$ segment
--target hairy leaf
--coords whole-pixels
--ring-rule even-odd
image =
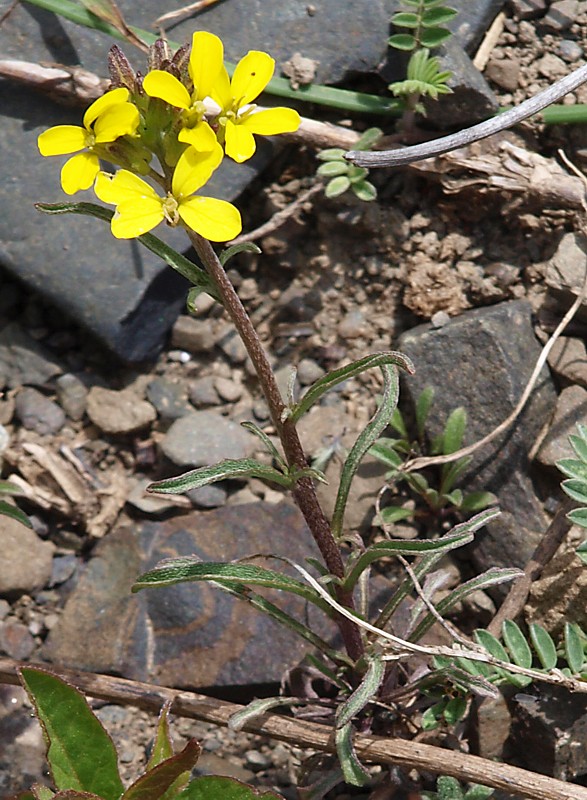
[[[180,494],[219,481],[227,479],[241,479],[247,477],[254,477],[273,482],[290,489],[293,482],[292,478],[273,468],[251,459],[227,459],[217,464],[209,467],[201,467],[175,477],[151,483],[147,488],[150,493],[171,494]]]
[[[348,698],[338,708],[336,712],[336,728],[342,728],[352,721],[354,717],[362,711],[376,696],[384,677],[385,669],[384,664],[380,656],[373,656],[369,661],[368,668],[360,684]]]
[[[583,643],[577,626],[565,621],[564,636],[564,642],[566,659],[571,671],[575,675],[581,673],[585,659]]]
[[[531,623],[529,626],[530,637],[535,650],[544,669],[550,670],[557,666],[557,660],[556,646],[549,633],[543,627],[536,623]]]
[[[354,786],[363,786],[368,781],[370,776],[360,763],[353,746],[352,738],[353,730],[350,722],[344,726],[335,729],[335,741],[337,753],[340,761],[345,781],[347,783]]]
[[[304,702],[297,697],[269,697],[255,700],[247,704],[242,710],[235,713],[228,719],[228,727],[233,730],[238,731],[242,730],[251,720],[255,719],[273,709],[283,706],[290,707]]]
[[[219,254],[219,259],[223,267],[228,261],[236,255],[245,252],[250,253],[261,254],[261,250],[258,245],[252,242],[244,242],[242,243],[233,245],[225,249]]]
[[[350,188],[351,184],[350,180],[347,175],[340,175],[331,179],[325,188],[325,194],[327,198],[332,199],[341,195]]]
[[[502,633],[504,641],[511,655],[511,660],[517,665],[521,667],[528,668],[532,667],[532,653],[529,645],[524,635],[518,625],[512,620],[505,620],[502,627]]]

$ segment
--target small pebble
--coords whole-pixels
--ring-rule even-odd
[[[431,318],[430,322],[433,328],[438,329],[443,327],[450,322],[450,316],[444,311],[437,311]]]
[[[192,381],[189,386],[189,398],[191,403],[197,408],[203,408],[209,406],[215,406],[220,404],[220,398],[215,386],[215,378],[212,376],[203,376]]]
[[[7,621],[0,624],[0,651],[2,651],[11,658],[18,660],[25,660],[32,654],[35,644],[33,637],[25,625],[16,621]]]
[[[252,770],[256,772],[266,769],[271,765],[271,759],[266,755],[257,750],[249,750],[245,752],[245,759],[247,766],[251,767]]]
[[[339,323],[337,328],[339,336],[344,339],[353,339],[362,336],[365,332],[365,319],[363,313],[357,310],[354,310],[347,313],[341,322]]]
[[[219,483],[216,483],[190,490],[186,494],[194,506],[201,508],[215,508],[225,505],[228,495],[227,489]]]
[[[9,603],[5,600],[4,599],[0,599],[0,621],[4,620],[9,612],[10,611],[10,607]]]
[[[232,365],[239,365],[244,363],[247,358],[247,351],[242,341],[234,331],[230,331],[229,333],[222,336],[217,343]]]
[[[241,398],[243,391],[242,385],[230,379],[222,377],[217,377],[214,382],[214,386],[220,397],[227,402],[235,402]]]
[[[583,53],[582,47],[575,41],[565,39],[560,42],[558,48],[558,54],[568,63],[572,63],[582,57]]]
[[[65,422],[65,413],[56,403],[34,388],[27,387],[21,390],[16,397],[16,414],[26,429],[33,430],[42,435],[56,434],[63,426]]]
[[[207,353],[212,351],[215,345],[215,341],[210,324],[206,321],[192,318],[191,316],[180,316],[173,327],[172,334],[171,343],[173,347],[192,353]]]
[[[324,375],[325,371],[314,360],[307,358],[303,358],[299,363],[297,367],[297,376],[299,381],[302,386],[306,386],[312,384]]]
[[[65,373],[56,379],[56,390],[58,399],[61,406],[69,418],[73,420],[78,420],[82,419],[86,409],[88,390],[81,380],[72,373]]]
[[[73,576],[78,564],[77,556],[68,554],[63,556],[54,556],[52,563],[52,571],[50,580],[48,585],[51,588],[58,586],[64,583]]]

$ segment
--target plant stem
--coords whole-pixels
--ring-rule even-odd
[[[245,309],[209,241],[189,229],[188,235],[207,272],[216,285],[224,306],[232,320],[253,364],[268,405],[271,417],[283,447],[288,466],[299,469],[307,468],[307,461],[294,423],[287,419],[282,419],[285,406],[272,369],[257,334]],[[308,478],[300,478],[292,491],[295,500],[303,515],[330,573],[339,578],[344,578],[344,565],[339,547],[334,539],[330,525],[319,503],[312,480]],[[359,629],[353,622],[339,615],[337,621],[348,655],[355,661],[363,654],[364,649]],[[336,591],[338,602],[350,610],[355,609],[352,594],[337,587]]]

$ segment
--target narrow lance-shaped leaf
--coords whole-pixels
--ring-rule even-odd
[[[254,242],[245,242],[240,244],[236,244],[228,247],[219,254],[219,259],[223,267],[228,261],[236,255],[245,252],[257,254],[261,254],[261,249]]]
[[[220,303],[222,302],[212,281],[204,270],[176,251],[156,236],[150,233],[146,233],[136,238],[142,245],[161,258],[170,266],[191,283],[212,296]],[[114,212],[96,204],[85,202],[72,203],[67,202],[56,204],[36,203],[34,207],[43,212],[49,214],[62,214],[71,213],[94,217],[106,222],[110,222]]]
[[[335,729],[335,741],[337,753],[342,769],[344,777],[346,783],[356,786],[362,786],[366,784],[370,777],[368,772],[362,766],[357,756],[353,745],[352,738],[353,732],[352,725],[350,722],[343,726]]]
[[[35,709],[48,745],[47,758],[57,790],[75,790],[95,794],[106,800],[119,800],[124,790],[118,771],[117,756],[112,741],[99,721],[92,712],[84,696],[79,691],[56,676],[38,668],[23,667],[19,672],[21,681]]]
[[[251,459],[227,459],[213,466],[197,468],[181,475],[149,484],[146,490],[153,493],[168,494],[179,494],[226,479],[241,479],[247,477],[254,477],[273,482],[288,489],[292,484],[292,478],[273,468]]]
[[[311,385],[299,402],[291,410],[289,417],[293,422],[297,422],[327,391],[340,383],[369,369],[388,364],[397,366],[404,369],[410,374],[414,374],[414,368],[409,358],[398,352],[391,351],[382,353],[376,353],[360,359],[338,369],[331,371]]]
[[[360,684],[344,703],[338,707],[336,714],[336,727],[341,728],[351,722],[353,718],[365,708],[376,696],[384,677],[384,664],[380,656],[373,656],[369,661],[367,670]]]
[[[399,379],[396,366],[387,364],[380,365],[384,378],[384,390],[378,409],[363,431],[359,435],[344,463],[342,470],[331,523],[333,535],[337,538],[342,534],[344,517],[352,481],[365,454],[381,434],[388,423],[393,409],[397,404],[399,393]]]
[[[0,500],[0,514],[11,518],[19,522],[32,530],[32,524],[25,513],[15,506],[5,501]]]
[[[255,719],[273,709],[284,706],[289,707],[301,704],[305,702],[299,698],[293,697],[272,697],[255,700],[246,705],[242,710],[237,712],[230,717],[228,721],[228,727],[232,730],[239,731],[250,722]]]
[[[164,704],[159,716],[155,738],[147,765],[147,769],[151,769],[168,758],[174,755],[173,745],[170,732],[169,717],[172,701],[168,700]]]
[[[192,769],[196,764],[202,748],[193,738],[186,745],[181,752],[168,758],[150,769],[136,780],[124,793],[121,800],[160,800],[165,797],[171,788],[180,789],[187,783]],[[176,791],[173,796],[178,796]]]

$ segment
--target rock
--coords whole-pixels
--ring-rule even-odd
[[[568,63],[573,63],[582,57],[583,53],[582,47],[575,41],[565,39],[560,42],[558,48],[558,52],[561,58]]]
[[[52,543],[41,539],[31,530],[15,520],[4,516],[0,525],[0,551],[2,555],[0,562],[0,596],[9,597],[13,595],[31,594],[47,585],[51,578],[54,547]]]
[[[281,65],[281,72],[290,80],[290,84],[293,89],[297,89],[301,86],[310,84],[315,80],[317,67],[319,66],[319,62],[303,56],[299,52],[295,52],[290,59]]]
[[[42,435],[56,434],[65,424],[65,415],[63,410],[53,401],[34,388],[23,388],[16,397],[16,414],[26,429],[33,430]]]
[[[365,318],[361,311],[357,310],[354,310],[347,313],[339,323],[337,329],[339,336],[344,339],[352,339],[357,338],[365,334],[366,330],[365,323]]]
[[[511,92],[515,91],[518,87],[521,65],[519,59],[510,58],[504,59],[491,59],[487,65],[485,71],[485,77],[507,91]]]
[[[512,700],[512,716],[511,743],[516,759],[523,767],[565,781],[570,781],[587,773],[587,699],[584,695],[570,692],[565,688],[545,684],[540,686],[540,690],[531,693],[530,689],[516,695]]]
[[[192,353],[204,353],[211,352],[215,345],[215,339],[209,322],[188,316],[180,316],[174,325],[172,331],[171,343],[173,347]]]
[[[0,467],[1,469],[3,453],[7,450],[10,444],[10,436],[7,429],[2,425],[0,425]]]
[[[191,514],[164,522],[144,522],[132,530],[120,529],[99,542],[77,587],[72,592],[58,624],[53,628],[43,649],[43,656],[65,666],[99,672],[105,670],[137,680],[152,681],[164,685],[191,688],[253,685],[279,681],[285,669],[302,657],[307,648],[303,641],[251,607],[207,583],[188,583],[131,594],[130,587],[138,575],[165,557],[196,555],[207,561],[228,561],[248,554],[273,552],[303,563],[305,556],[318,554],[299,511],[287,503],[275,505],[260,502]],[[274,596],[269,592],[273,601],[301,620],[308,613],[310,627],[321,635],[332,635],[332,627],[299,597],[284,593]],[[271,564],[276,569],[283,569],[283,565]]]
[[[148,402],[142,399],[131,389],[116,391],[97,386],[90,388],[87,400],[87,412],[90,419],[103,433],[114,435],[120,435],[133,433],[146,427],[156,420],[156,409]]]
[[[25,660],[29,658],[35,647],[35,643],[33,638],[26,626],[19,622],[15,621],[7,621],[0,623],[0,652],[3,652],[11,658],[18,660]]]
[[[15,388],[26,385],[39,387],[44,386],[54,377],[61,374],[63,370],[59,363],[38,343],[16,323],[9,323],[0,332],[0,385],[5,385],[11,388]]]
[[[510,0],[510,4],[514,17],[519,20],[525,20],[536,19],[543,16],[547,8],[546,0]]]
[[[220,397],[226,402],[233,403],[239,400],[243,393],[243,388],[242,383],[220,376],[214,379],[214,385]]]
[[[215,377],[210,375],[198,378],[191,382],[189,386],[189,398],[192,404],[198,408],[209,406],[214,406],[219,405],[221,401],[215,386]]]
[[[580,5],[578,0],[557,0],[551,3],[547,12],[542,21],[542,25],[547,29],[552,31],[559,32],[568,29],[576,20],[579,10]]]
[[[546,272],[545,281],[550,290],[549,294],[566,310],[571,305],[582,290],[587,263],[587,256],[585,250],[585,239],[580,234],[568,233],[563,236],[555,253],[548,263]],[[583,301],[576,316],[587,320],[587,300]]]
[[[69,418],[76,421],[82,419],[86,409],[88,390],[84,384],[78,377],[71,373],[65,373],[56,379],[56,390],[59,402],[61,406]]]
[[[446,26],[454,33],[454,37],[461,47],[469,53],[475,52],[485,33],[497,15],[502,9],[504,5],[504,0],[477,0],[473,3],[468,0],[451,0],[451,7],[459,12]]]
[[[232,365],[237,366],[243,364],[246,360],[248,355],[245,346],[240,338],[232,328],[225,334],[221,336],[217,343]]]
[[[473,744],[472,749],[475,754],[487,759],[498,761],[503,760],[504,749],[510,733],[511,715],[502,689],[497,697],[486,697],[481,701],[477,700],[472,703],[472,710],[474,722],[471,726],[471,734],[473,738]]]
[[[195,507],[204,508],[215,508],[223,506],[227,502],[228,493],[222,482],[221,482],[191,490],[186,494]]]
[[[564,61],[553,53],[547,53],[535,64],[540,75],[554,82],[560,78],[568,74],[568,68]]]
[[[161,442],[161,450],[172,463],[179,467],[198,467],[212,465],[224,459],[239,459],[251,455],[256,444],[254,437],[239,425],[212,411],[198,411],[185,416],[175,421]]]
[[[187,398],[187,391],[183,384],[175,383],[167,379],[162,378],[156,378],[149,382],[146,389],[146,396],[149,401],[155,408],[160,417],[166,421],[178,419],[188,413],[192,410]]]
[[[571,382],[587,389],[587,351],[584,342],[580,339],[560,336],[554,344],[548,357],[548,363],[551,369],[557,374]]]
[[[325,373],[324,369],[312,359],[304,358],[297,364],[297,376],[299,383],[303,386],[308,386],[321,378]]]
[[[405,379],[404,386],[411,403],[426,386],[433,386],[436,391],[432,412],[429,416],[427,433],[431,438],[441,433],[445,421],[454,407],[463,406],[468,414],[464,444],[474,443],[496,428],[516,406],[541,350],[532,328],[530,306],[524,301],[513,301],[467,312],[436,331],[430,326],[419,326],[401,337],[397,348],[411,357],[415,364],[416,374]],[[461,485],[469,491],[488,490],[497,494],[501,511],[508,512],[487,526],[477,538],[473,555],[477,567],[483,570],[493,565],[523,566],[547,523],[528,477],[527,454],[554,408],[556,396],[550,376],[544,371],[523,413],[506,433],[476,452]]]
[[[134,507],[146,514],[158,515],[166,513],[178,507],[174,500],[174,496],[147,493],[146,488],[152,481],[146,478],[138,480],[132,488],[127,497],[127,502]]]
[[[71,578],[77,569],[78,564],[78,560],[76,556],[71,553],[66,555],[53,557],[51,577],[48,584],[49,588],[61,585]]]
[[[577,458],[569,441],[569,434],[577,434],[576,423],[587,420],[587,390],[579,386],[570,386],[562,391],[558,398],[554,415],[547,434],[541,445],[536,457],[539,462],[547,466],[555,466],[558,460],[564,458]]]

